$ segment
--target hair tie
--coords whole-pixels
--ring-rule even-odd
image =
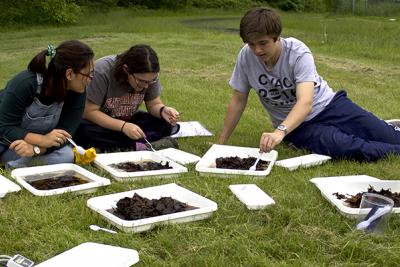
[[[49,44],[47,47],[47,55],[50,56],[51,60],[52,59],[55,57],[56,53],[56,47],[53,45]]]

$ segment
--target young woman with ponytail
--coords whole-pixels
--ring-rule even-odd
[[[0,162],[7,167],[19,167],[30,166],[34,164],[52,164],[74,162],[74,155],[72,149],[67,143],[67,138],[71,138],[78,126],[84,110],[86,94],[85,89],[93,77],[93,60],[94,54],[91,48],[82,42],[75,40],[62,42],[57,48],[51,45],[46,49],[37,54],[28,65],[28,69],[18,74],[8,82],[4,90],[0,91]]]

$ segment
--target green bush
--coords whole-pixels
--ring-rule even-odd
[[[20,0],[16,1],[0,1],[0,8],[2,11],[2,16],[0,16],[0,25],[13,24],[56,24],[60,25],[74,23],[76,22],[82,10],[78,5],[71,1],[67,0]]]
[[[116,2],[118,6],[126,7],[137,6],[145,7],[151,9],[170,9],[175,10],[180,9],[186,7],[187,3],[187,0],[120,0]]]

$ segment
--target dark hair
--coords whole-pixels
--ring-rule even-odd
[[[240,35],[244,43],[248,42],[256,36],[265,35],[271,35],[274,39],[275,42],[280,35],[282,30],[281,21],[279,16],[273,9],[265,8],[253,8],[246,12],[246,13],[241,20],[240,25]]]
[[[94,52],[88,45],[76,40],[62,42],[56,49],[55,57],[51,58],[46,68],[46,56],[50,56],[47,49],[42,51],[31,60],[28,66],[28,70],[38,73],[42,73],[43,77],[42,94],[43,94],[58,102],[62,102],[67,94],[67,79],[65,75],[67,69],[70,68],[76,73],[90,64],[94,56]]]
[[[133,46],[126,51],[116,56],[116,62],[113,69],[113,73],[116,80],[121,83],[127,83],[127,75],[123,68],[124,64],[128,66],[128,74],[137,73],[146,73],[151,72],[155,73],[160,71],[159,61],[156,53],[151,47],[147,45],[142,44]]]

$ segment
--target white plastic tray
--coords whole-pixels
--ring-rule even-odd
[[[213,212],[217,210],[217,204],[210,200],[197,194],[174,183],[140,189],[113,194],[92,198],[87,201],[88,207],[97,212],[113,225],[122,230],[128,232],[139,232],[146,231],[152,228],[157,224],[178,223],[188,222],[200,220],[210,217]],[[116,203],[121,199],[125,197],[132,197],[136,193],[143,197],[150,199],[159,199],[162,197],[170,197],[179,201],[198,208],[196,209],[159,216],[136,220],[131,221],[122,219],[114,215],[108,211],[116,207]]]
[[[94,163],[108,172],[117,180],[122,181],[133,180],[141,178],[147,178],[156,176],[160,177],[173,176],[177,175],[179,173],[187,172],[187,168],[173,161],[162,156],[157,154],[157,152],[147,151],[134,151],[130,152],[124,152],[110,153],[98,154],[95,159]],[[167,169],[147,171],[131,172],[127,172],[111,167],[110,164],[116,164],[128,161],[134,162],[149,161],[162,162],[162,164],[166,164],[167,161],[172,168],[173,169]]]
[[[205,174],[207,175],[214,174],[219,176],[226,177],[233,175],[244,175],[255,176],[259,177],[268,175],[272,168],[278,155],[278,152],[274,150],[268,153],[263,153],[261,160],[268,161],[270,162],[268,168],[262,171],[237,170],[233,169],[226,169],[216,168],[216,158],[223,157],[232,157],[237,156],[242,158],[253,157],[258,157],[259,153],[259,148],[242,147],[213,144],[211,147],[196,165],[196,170],[201,174]]]
[[[344,195],[354,195],[361,192],[367,192],[368,187],[371,185],[374,189],[378,191],[382,189],[389,189],[393,192],[400,192],[400,180],[381,180],[371,177],[366,176],[362,176],[362,177],[354,179],[351,178],[347,180],[342,178],[336,181],[334,179],[330,179],[325,181],[319,180],[313,182],[320,190],[323,197],[325,198],[333,205],[344,215],[351,217],[358,217],[360,213],[360,208],[351,208],[344,204],[344,200],[340,200],[332,194],[337,192]],[[392,213],[400,213],[400,208],[393,208]]]
[[[85,193],[89,193],[94,191],[101,186],[105,186],[110,184],[110,180],[99,176],[75,164],[66,163],[62,164],[47,165],[34,167],[20,168],[16,169],[11,172],[11,176],[22,186],[33,194],[39,196],[47,196],[60,194],[70,192]],[[65,172],[66,171],[73,171],[78,173],[90,181],[87,183],[68,187],[49,190],[39,190],[30,185],[26,180],[32,181],[50,178]],[[37,177],[31,178],[30,177],[34,176],[37,175]]]
[[[229,185],[229,188],[236,196],[242,203],[244,203],[249,210],[255,210],[262,209],[270,205],[275,204],[275,201],[255,184],[237,184],[235,185]]]
[[[171,160],[184,165],[186,164],[198,162],[201,158],[198,156],[181,150],[173,148],[166,148],[168,149],[158,150],[156,153]]]
[[[3,176],[1,174],[0,176],[0,198],[1,198],[5,197],[7,193],[13,192],[17,192],[21,190],[21,187],[17,185]]]
[[[89,242],[87,242],[79,245],[37,265],[34,266],[39,267],[129,267],[139,262],[139,256],[136,250]]]
[[[312,166],[319,165],[331,159],[331,157],[323,155],[317,154],[308,154],[310,155],[305,155],[297,157],[276,161],[275,165],[280,166],[286,168],[292,171],[300,167],[308,167]]]

